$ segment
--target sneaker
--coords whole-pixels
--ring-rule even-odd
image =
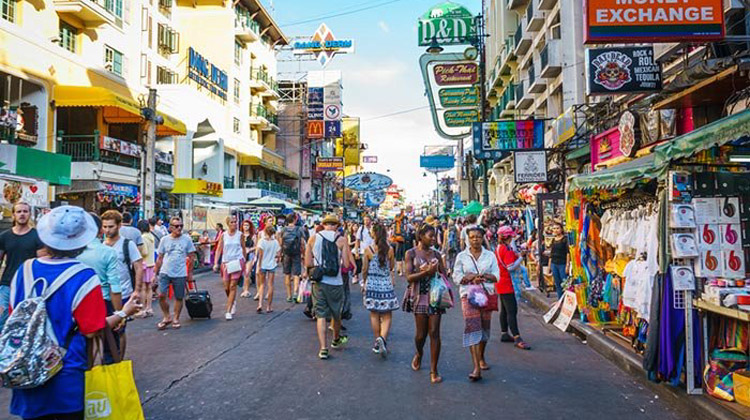
[[[235,301],[232,305],[230,312],[232,316],[233,315],[236,313],[236,303]]]
[[[372,349],[372,352],[376,354],[380,354],[380,350],[381,352],[379,345],[378,340],[376,340],[374,345]]]
[[[321,349],[318,354],[318,357],[323,360],[327,359],[329,358],[329,354],[328,349]]]
[[[381,357],[386,358],[387,356],[387,349],[385,340],[383,337],[379,337],[375,340],[380,350],[380,353]]]
[[[233,318],[232,314],[231,313],[227,313],[225,314],[225,318],[228,322],[228,320],[232,320]]]
[[[293,297],[288,297],[286,300],[286,302],[291,303],[293,301],[292,298]]]
[[[532,286],[528,286],[530,287],[526,287],[525,290],[532,291],[530,290],[535,290],[536,288]]]
[[[331,344],[331,348],[337,349],[343,347],[348,341],[348,337],[344,335],[341,335],[338,339],[334,339]]]

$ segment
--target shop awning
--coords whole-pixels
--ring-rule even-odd
[[[696,153],[715,146],[720,146],[746,136],[750,135],[750,109],[741,112],[721,119],[673,139],[654,148],[653,154],[656,158],[656,165],[664,165],[673,160],[689,157]]]
[[[137,100],[114,92],[104,87],[70,86],[56,86],[54,90],[55,96],[54,100],[57,107],[104,107],[113,108],[109,115],[120,122],[141,122],[141,108]],[[157,135],[163,136],[172,135],[185,135],[187,131],[185,124],[181,121],[164,113],[156,111],[164,120],[164,124],[157,126]]]
[[[624,188],[631,187],[642,180],[651,179],[659,177],[663,174],[667,167],[666,165],[656,165],[656,157],[653,153],[609,168],[598,171],[592,174],[574,176],[569,179],[569,190],[579,190],[589,188]]]
[[[174,194],[192,194],[210,196],[219,197],[223,196],[223,186],[222,184],[199,179],[189,179],[177,178],[174,183],[174,187],[170,192]]]
[[[274,197],[270,196],[266,196],[251,201],[247,204],[254,206],[260,207],[281,208],[288,208],[296,210],[303,208],[291,202]]]
[[[284,176],[290,179],[299,179],[299,176],[295,173],[289,170],[284,167],[277,164],[261,158],[257,156],[251,156],[242,154],[238,158],[240,165],[256,166],[260,166],[269,170],[275,172]]]

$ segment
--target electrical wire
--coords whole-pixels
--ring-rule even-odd
[[[329,19],[349,15],[376,8],[395,3],[405,1],[403,0],[389,0],[384,2],[383,1],[375,2],[378,4],[373,4],[355,9],[347,11],[343,11],[321,15],[316,17],[298,21],[288,23],[279,25],[281,27],[290,27],[319,21],[325,19]],[[366,2],[361,4],[367,4]]]
[[[387,118],[412,112],[419,110],[426,109],[430,108],[430,105],[424,105],[426,106],[422,106],[403,110],[399,111],[370,118],[364,119],[361,121],[370,121]]]

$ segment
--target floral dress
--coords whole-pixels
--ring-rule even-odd
[[[399,308],[400,306],[393,287],[391,280],[389,263],[387,261],[385,267],[381,267],[376,253],[369,261],[365,293],[363,300],[366,309],[373,312],[390,312]],[[372,248],[369,249],[372,253]]]

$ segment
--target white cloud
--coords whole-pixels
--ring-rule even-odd
[[[388,24],[384,21],[383,22],[382,20],[378,22],[378,26],[384,33],[388,33],[390,32],[390,28]]]

